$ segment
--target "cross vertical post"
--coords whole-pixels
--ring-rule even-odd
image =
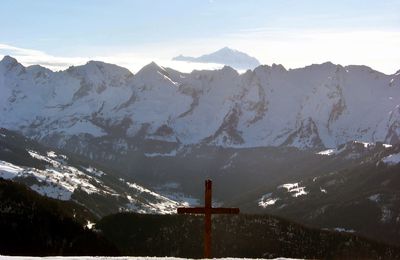
[[[212,200],[211,202],[212,194],[212,184],[211,180],[206,180],[205,183],[205,221],[204,242],[204,257],[207,258],[211,258],[211,227],[212,229],[211,222],[211,216]]]
[[[239,214],[240,211],[239,208],[212,208],[212,180],[205,180],[205,203],[204,207],[184,208],[177,208],[177,214],[204,214],[205,218],[204,223],[204,258],[212,258],[211,249],[211,233],[212,229],[211,220],[211,214]]]

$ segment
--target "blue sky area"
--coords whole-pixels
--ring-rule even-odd
[[[296,0],[264,1],[248,0],[244,1],[224,0],[139,1],[117,0],[71,0],[67,1],[41,0],[2,0],[0,6],[0,55],[12,54],[27,64],[35,63],[35,56],[38,63],[55,63],[54,68],[63,68],[59,64],[81,63],[89,59],[97,58],[127,66],[134,70],[133,62],[138,67],[153,59],[162,63],[179,54],[196,56],[227,46],[246,52],[267,64],[280,63],[287,67],[297,67],[329,60],[337,63],[352,64],[364,64],[388,73],[393,73],[400,68],[400,58],[398,48],[400,44],[400,1],[388,0],[338,0],[334,1],[320,0]]]

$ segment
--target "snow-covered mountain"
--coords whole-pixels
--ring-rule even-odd
[[[54,72],[39,66],[25,67],[7,55],[0,63],[0,126],[16,130],[36,139],[58,147],[68,147],[73,150],[92,145],[106,146],[116,155],[143,148],[149,156],[173,156],[182,145],[200,144],[219,145],[230,147],[293,146],[303,149],[314,148],[332,148],[352,140],[371,142],[398,143],[400,134],[400,73],[386,75],[364,66],[343,66],[330,63],[316,64],[301,69],[287,70],[281,65],[262,66],[242,74],[227,66],[219,70],[183,73],[151,63],[134,75],[125,68],[92,60],[83,66],[71,67],[64,71]],[[103,141],[89,142],[95,138]]]
[[[236,69],[241,70],[253,69],[261,64],[256,58],[252,57],[245,53],[225,47],[221,49],[212,53],[203,55],[198,57],[193,57],[180,55],[172,59],[178,61],[182,61],[204,63],[215,63],[230,66]]]

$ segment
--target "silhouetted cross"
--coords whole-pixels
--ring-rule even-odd
[[[237,214],[240,212],[239,208],[212,208],[212,180],[206,180],[205,183],[205,207],[183,208],[178,208],[177,211],[178,214],[204,214],[205,216],[204,242],[204,258],[211,258],[211,214]]]

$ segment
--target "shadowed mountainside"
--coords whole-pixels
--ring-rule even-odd
[[[400,248],[379,243],[353,235],[337,233],[312,229],[275,217],[264,215],[239,215],[231,216],[213,216],[213,257],[242,257],[263,258],[284,257],[328,259],[373,259],[377,258],[390,259],[400,258]],[[145,215],[125,213],[106,217],[96,224],[96,228],[101,230],[106,237],[115,243],[124,255],[148,255],[150,251],[154,256],[174,256],[200,258],[203,252],[203,217],[183,215]]]
[[[55,255],[119,255],[118,250],[102,236],[84,227],[86,219],[93,219],[95,218],[82,207],[72,202],[63,202],[41,196],[22,185],[9,181],[0,178],[0,255],[27,255],[32,256]]]

